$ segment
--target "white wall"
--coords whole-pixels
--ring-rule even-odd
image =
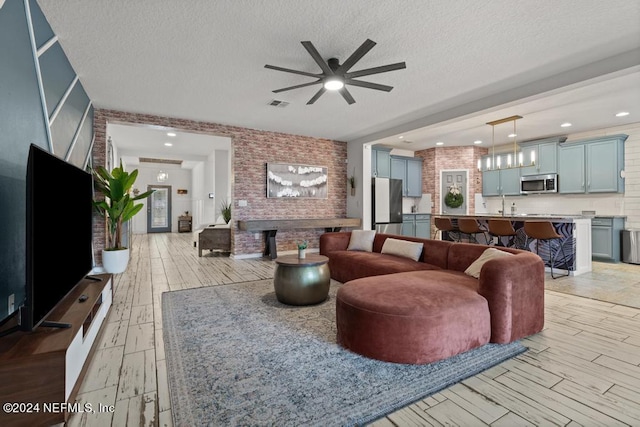
[[[363,190],[364,186],[370,186],[370,179],[363,183],[363,176],[371,176],[371,166],[370,149],[364,150],[362,143],[348,143],[347,148],[347,177],[345,177],[344,185],[347,186],[347,209],[346,213],[347,217],[356,218],[363,218],[363,213],[362,209],[363,203]],[[351,196],[351,191],[347,179],[350,175],[355,175],[356,181],[356,192],[355,196]],[[364,172],[363,168],[364,164],[368,165],[368,169]],[[370,213],[367,224],[370,224]],[[367,154],[367,161],[363,160]],[[371,226],[363,228],[368,230]],[[363,219],[363,225],[365,225],[364,218]]]
[[[231,175],[230,171],[231,167],[229,151],[223,150],[217,150],[214,152],[215,158],[213,163],[214,167],[214,187],[216,196],[215,199],[215,206],[214,210],[216,220],[221,214],[221,206],[223,202],[231,202],[232,200],[230,179]]]

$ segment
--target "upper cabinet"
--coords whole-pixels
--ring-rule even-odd
[[[624,167],[624,142],[628,136],[623,134],[619,134],[598,138],[582,140],[560,145],[558,149],[558,158],[559,192],[564,194],[571,193],[589,193],[624,192],[624,181],[622,174]]]
[[[512,155],[509,153],[495,156],[496,165],[500,165],[501,169],[485,170],[482,173],[482,196],[520,195],[520,168],[507,168],[508,162]],[[486,156],[482,158],[482,164],[487,166],[487,158],[493,163],[494,159],[493,156]]]
[[[558,145],[566,140],[566,137],[562,136],[532,141],[528,141],[519,143],[522,155],[522,164],[527,166],[521,168],[520,176],[557,173],[558,169],[557,153]]]
[[[422,166],[423,164],[422,159],[411,158],[407,160],[407,181],[407,197],[422,197]]]
[[[371,169],[372,177],[389,178],[391,177],[391,158],[390,153],[391,149],[380,147],[373,146],[371,156],[372,165]]]
[[[403,196],[408,197],[422,197],[422,159],[409,157],[395,156],[391,156],[391,178],[403,180]]]

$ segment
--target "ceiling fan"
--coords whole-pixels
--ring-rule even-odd
[[[328,90],[339,91],[348,104],[356,103],[354,99],[347,89],[345,85],[350,85],[389,92],[394,87],[385,85],[362,81],[355,78],[407,68],[405,62],[397,63],[350,72],[349,71],[364,55],[377,44],[368,38],[347,60],[340,64],[338,59],[332,58],[325,62],[317,50],[310,41],[301,41],[302,44],[321,69],[323,73],[313,73],[269,65],[265,65],[265,68],[302,75],[315,78],[315,81],[278,89],[272,91],[276,93],[319,84],[323,85],[307,103],[309,105],[314,103]]]

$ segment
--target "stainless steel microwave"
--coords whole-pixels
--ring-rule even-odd
[[[524,176],[520,178],[520,193],[523,194],[552,193],[558,193],[558,174],[547,174],[545,175],[540,175]]]

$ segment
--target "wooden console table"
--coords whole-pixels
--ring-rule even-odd
[[[230,227],[206,227],[199,234],[198,245],[199,257],[202,257],[202,251],[207,249],[210,250],[219,250],[225,252],[230,252]]]
[[[272,259],[277,258],[276,242],[275,238],[278,230],[299,229],[317,229],[324,228],[326,232],[333,232],[340,231],[342,227],[361,227],[361,218],[321,218],[319,219],[286,219],[278,220],[274,219],[258,220],[238,220],[238,226],[239,230],[252,232],[263,231],[265,238],[265,245],[264,256],[268,256]]]

